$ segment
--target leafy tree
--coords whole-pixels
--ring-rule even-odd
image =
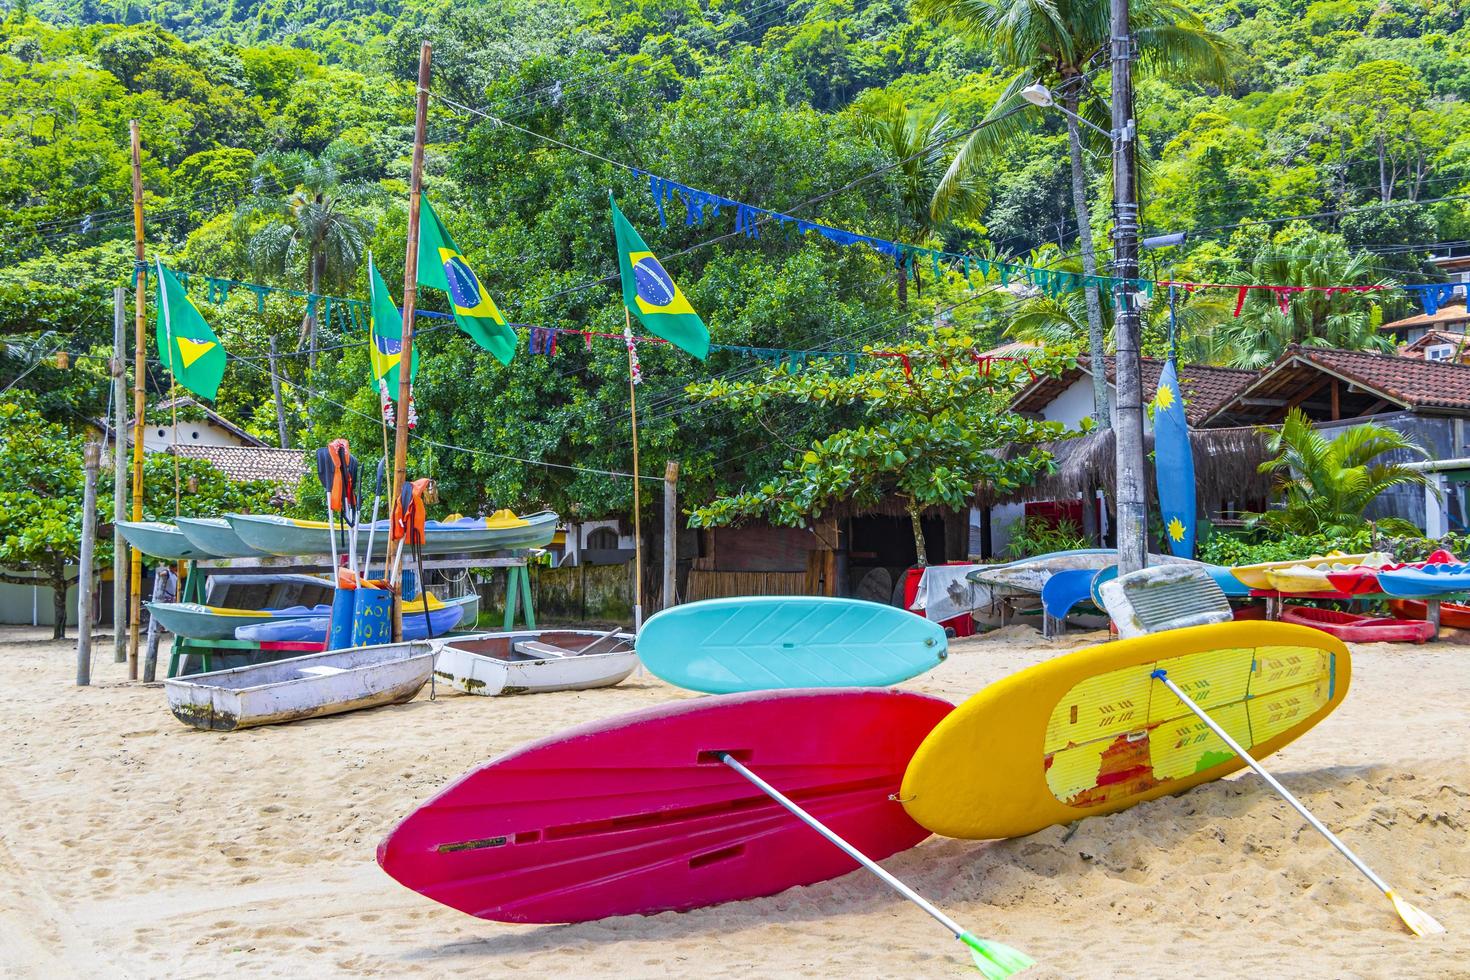
[[[1041,110],[1023,100],[1021,90],[1038,82],[1051,89],[1064,109],[1071,167],[1072,197],[1084,273],[1092,277],[1098,273],[1084,156],[1084,134],[1078,113],[1106,130],[1111,128],[1109,111],[1092,80],[1092,64],[1110,51],[1110,5],[1104,0],[1072,0],[1055,4],[1039,4],[1032,0],[917,0],[914,8],[922,15],[944,21],[990,45],[998,61],[1014,74],[986,118],[992,123],[971,135],[955,155],[934,197],[934,210],[944,215],[975,172],[992,163],[1000,148],[1041,122]],[[1133,4],[1130,11],[1142,72],[1186,82],[1223,82],[1227,75],[1228,45],[1183,4],[1172,0],[1145,0]],[[1087,287],[1088,351],[1096,361],[1104,354],[1104,331],[1101,304],[1095,284]],[[1109,425],[1105,382],[1099,373],[1094,381],[1094,412],[1099,425]]]
[[[799,526],[822,515],[838,502],[870,507],[889,494],[900,496],[911,518],[919,565],[928,564],[919,515],[930,506],[967,507],[979,483],[1003,490],[1026,484],[1049,465],[1049,456],[1038,447],[1012,457],[995,451],[1010,444],[1029,445],[1060,436],[1060,424],[1033,420],[1006,411],[1007,397],[1029,373],[1019,364],[1000,363],[985,371],[971,359],[975,338],[943,327],[918,341],[896,348],[908,358],[911,374],[899,357],[886,357],[849,375],[828,362],[794,374],[775,370],[756,382],[711,381],[690,386],[690,396],[738,410],[788,400],[799,405],[836,406],[849,412],[851,423],[812,443],[782,464],[780,473],[738,493],[719,498],[691,513],[691,526],[717,526],[759,516],[777,524]]]
[[[365,257],[367,239],[372,230],[372,219],[359,207],[370,192],[365,186],[346,182],[335,160],[326,156],[314,158],[299,151],[288,153],[266,153],[256,160],[255,175],[269,181],[273,190],[293,188],[285,202],[258,196],[247,205],[243,215],[271,214],[269,222],[252,235],[249,247],[252,261],[261,274],[292,274],[304,267],[307,289],[314,295],[352,280]],[[316,307],[309,305],[302,324],[302,334],[298,347],[305,345],[311,351],[310,366],[316,367],[317,335]]]
[[[1281,507],[1252,517],[1254,521],[1279,533],[1348,535],[1366,526],[1365,509],[1383,492],[1395,486],[1425,486],[1429,477],[1397,463],[1379,461],[1387,453],[1406,453],[1421,457],[1428,453],[1400,432],[1369,422],[1346,428],[1331,439],[1314,428],[1301,409],[1291,409],[1280,429],[1262,428],[1270,452],[1278,455],[1260,465],[1260,472],[1276,474],[1276,487],[1282,496]],[[1378,522],[1385,532],[1418,534],[1411,524],[1398,518]]]

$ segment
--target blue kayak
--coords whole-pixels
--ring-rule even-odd
[[[1043,586],[1041,594],[1042,605],[1046,613],[1054,619],[1063,620],[1077,604],[1091,598],[1093,579],[1102,574],[1089,569],[1072,569],[1058,572],[1051,576]]]
[[[935,667],[947,656],[947,638],[941,626],[894,606],[852,599],[804,596],[757,596],[706,600],[665,609],[648,620],[636,639],[637,654],[651,672],[677,686],[710,694],[807,687],[877,687],[897,683]]]
[[[1459,593],[1470,592],[1470,565],[1462,563],[1450,564],[1427,564],[1422,567],[1408,567],[1392,570],[1380,570],[1377,575],[1378,584],[1384,593],[1399,598],[1424,598]]]
[[[263,623],[240,627],[235,630],[235,639],[259,642],[326,642],[330,618],[324,616]],[[464,617],[469,601],[478,597],[469,597],[464,601],[450,601],[430,609],[428,620],[433,636],[437,637],[453,629]],[[407,603],[403,613],[403,637],[404,641],[425,639],[429,634],[421,606]]]

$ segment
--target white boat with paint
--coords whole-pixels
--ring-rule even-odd
[[[1059,571],[1084,569],[1096,571],[1117,563],[1117,551],[1113,549],[1086,549],[1057,552],[1035,556],[1008,563],[982,567],[968,574],[969,581],[987,587],[998,595],[1006,592],[1039,594],[1049,579]],[[1149,566],[1176,564],[1199,564],[1190,560],[1169,555],[1149,554],[1148,561]]]
[[[489,696],[591,689],[616,685],[632,673],[639,663],[633,634],[619,631],[601,632],[590,630],[529,630],[523,631],[467,635],[436,641],[439,651],[434,674],[464,693]]]
[[[323,716],[411,700],[430,678],[435,658],[435,647],[424,641],[333,650],[261,664],[169,679],[164,683],[172,714],[187,725],[206,730],[227,731]]]

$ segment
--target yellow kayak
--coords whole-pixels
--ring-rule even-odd
[[[1361,564],[1368,554],[1349,555],[1335,551],[1323,556],[1314,556],[1302,559],[1293,559],[1231,567],[1230,571],[1241,582],[1252,589],[1273,590],[1279,588],[1270,581],[1269,574],[1274,571],[1282,571],[1298,566],[1306,566],[1310,568],[1318,565],[1339,564],[1350,566]],[[1320,588],[1305,591],[1331,591],[1330,584]]]

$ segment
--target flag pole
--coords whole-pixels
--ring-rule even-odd
[[[134,433],[132,487],[132,520],[141,521],[143,517],[143,464],[146,397],[146,268],[145,264],[140,132],[138,120],[130,120],[130,149],[132,181],[135,257],[135,306]],[[141,614],[142,556],[138,548],[131,548],[127,659],[129,680],[136,680],[138,676],[139,627]],[[114,620],[119,616],[115,609]]]
[[[415,133],[412,165],[403,298],[403,318],[400,355],[399,396],[397,405],[393,477],[390,487],[390,513],[406,480],[406,461],[408,442],[408,418],[411,378],[411,370],[403,366],[412,364],[414,320],[415,315],[421,194],[426,135],[427,102],[430,82],[431,44],[426,40],[421,46],[417,87]],[[401,643],[403,606],[400,589],[393,593],[393,640]]]
[[[640,508],[641,500],[639,454],[636,402],[636,386],[633,361],[633,340],[628,341],[629,378],[633,452],[633,491],[635,566],[634,593],[634,633],[641,631],[642,615],[641,592],[642,579],[641,544],[641,523]],[[625,307],[625,327],[631,336],[631,312]]]

